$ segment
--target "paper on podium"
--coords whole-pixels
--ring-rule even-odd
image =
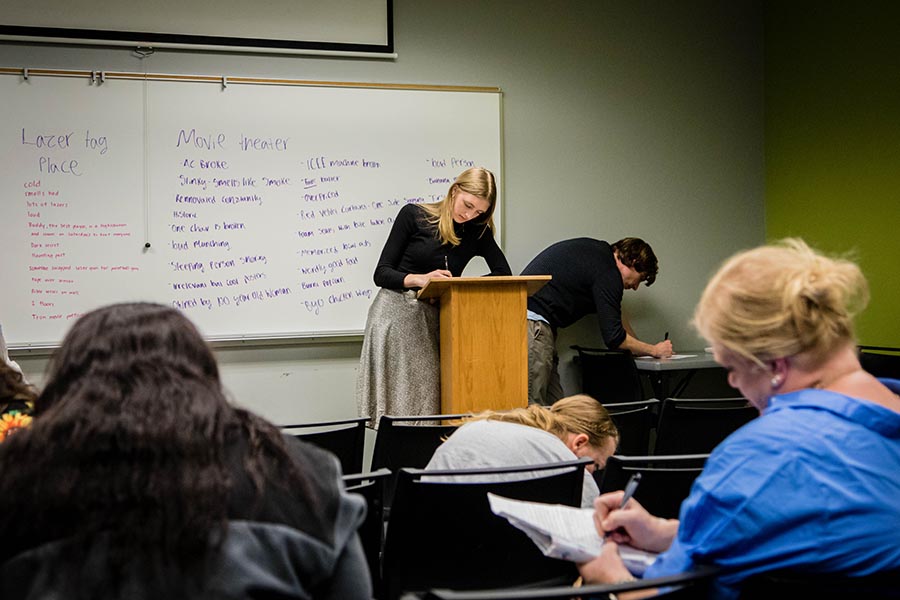
[[[600,553],[604,540],[597,534],[593,522],[593,508],[578,508],[557,504],[550,504],[515,500],[488,493],[492,513],[505,518],[513,525],[525,533],[546,556],[576,562],[584,562],[593,559]],[[620,544],[619,553],[630,572],[637,576],[641,576],[646,568],[655,560],[656,554]]]

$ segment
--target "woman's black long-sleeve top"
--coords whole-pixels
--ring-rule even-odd
[[[435,227],[427,223],[425,211],[419,205],[407,204],[399,212],[383,249],[374,273],[374,282],[380,287],[391,289],[404,289],[404,278],[409,274],[421,274],[448,267],[454,276],[460,276],[468,263],[475,256],[482,256],[489,267],[491,276],[505,276],[512,275],[508,262],[494,239],[492,231],[483,223],[454,224],[455,232],[462,242],[456,246],[441,243],[435,232]]]

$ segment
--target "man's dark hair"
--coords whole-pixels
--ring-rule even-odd
[[[615,242],[612,247],[623,264],[634,269],[641,274],[643,280],[648,287],[653,284],[656,278],[658,271],[658,261],[650,245],[638,238],[628,237]]]

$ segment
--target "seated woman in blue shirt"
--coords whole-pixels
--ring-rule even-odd
[[[856,350],[852,318],[868,301],[868,287],[859,267],[849,261],[825,258],[797,239],[736,254],[726,262],[708,284],[693,317],[696,328],[711,344],[717,361],[728,371],[730,384],[740,390],[762,415],[737,431],[716,448],[681,508],[679,520],[653,517],[632,498],[621,511],[622,491],[602,495],[595,503],[595,524],[600,535],[613,531],[598,558],[578,566],[585,580],[592,583],[615,582],[632,578],[616,551],[618,542],[661,553],[643,577],[656,577],[683,572],[699,564],[712,564],[724,569],[714,589],[716,598],[737,598],[742,580],[754,574],[776,569],[861,576],[900,566],[900,502],[900,381],[875,378],[861,368]]]

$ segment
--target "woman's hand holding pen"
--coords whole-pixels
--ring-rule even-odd
[[[601,495],[595,501],[594,523],[597,533],[605,539],[600,554],[590,561],[578,564],[579,572],[586,583],[611,583],[629,580],[633,578],[618,552],[618,544],[627,544],[633,547],[655,552],[660,552],[668,548],[677,533],[678,521],[658,518],[651,515],[632,496],[640,480],[640,474],[636,474],[629,482],[626,489]]]
[[[595,501],[594,523],[598,534],[617,543],[625,543],[648,551],[661,552],[669,547],[677,531],[678,523],[677,519],[664,519],[653,516],[644,509],[637,500],[631,498],[622,507],[622,501],[626,492],[620,490],[601,495]]]
[[[422,274],[409,274],[404,277],[404,287],[409,288],[420,288],[425,286],[430,279],[447,278],[451,278],[452,274],[449,270],[441,269],[436,269],[428,273]]]
[[[446,254],[441,257],[441,263],[444,267],[443,269],[439,268],[433,270],[427,273],[421,274],[409,274],[404,277],[404,287],[409,288],[423,288],[431,279],[452,278],[453,275],[449,268],[449,259]]]
[[[609,583],[628,580],[632,577],[618,552],[617,543],[622,543],[630,541],[630,537],[624,528],[618,527],[611,529],[605,529],[610,514],[623,511],[628,505],[639,484],[641,477],[641,473],[637,473],[631,477],[623,492],[603,495],[595,500],[594,524],[599,535],[605,539],[600,554],[592,560],[578,565],[579,570],[584,580],[590,583]]]

